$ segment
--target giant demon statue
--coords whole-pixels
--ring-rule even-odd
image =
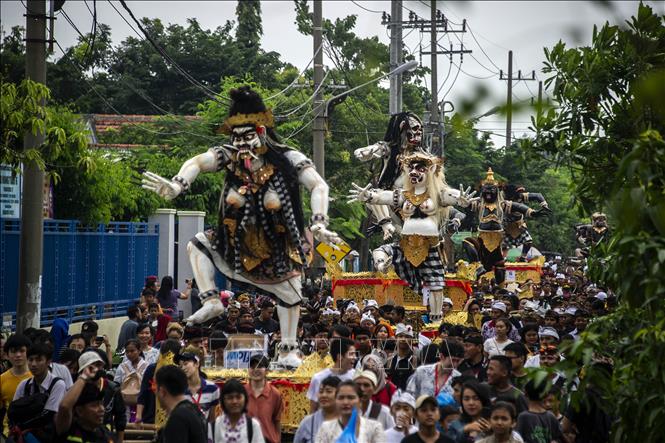
[[[575,250],[577,257],[588,257],[590,248],[597,245],[602,242],[610,239],[610,232],[605,213],[596,212],[591,215],[591,224],[584,224],[576,226],[576,235],[577,241],[583,246]]]
[[[545,208],[534,210],[523,204],[508,200],[504,200],[499,189],[499,183],[495,180],[493,171],[489,167],[486,178],[482,181],[480,199],[471,202],[471,211],[478,215],[478,237],[467,237],[463,243],[464,247],[471,262],[480,262],[481,266],[477,269],[477,278],[487,272],[494,270],[496,284],[501,285],[505,279],[505,263],[501,247],[504,237],[504,225],[508,216],[535,217],[547,214]]]
[[[421,293],[426,287],[429,291],[430,320],[440,320],[442,304],[444,283],[444,270],[440,248],[440,239],[441,225],[447,220],[452,205],[468,206],[474,193],[468,194],[469,189],[458,191],[447,186],[445,181],[441,159],[424,152],[417,152],[401,157],[400,161],[403,174],[407,177],[402,189],[397,188],[393,190],[370,189],[371,184],[363,188],[354,183],[349,195],[349,200],[388,207],[400,212],[403,220],[403,226],[399,240],[382,246],[373,251],[373,259],[378,272],[385,272],[392,262],[395,271],[415,292]]]
[[[169,180],[149,172],[145,172],[144,187],[169,200],[188,190],[199,173],[226,170],[225,185],[221,196],[217,231],[200,232],[186,245],[194,274],[200,290],[203,307],[187,319],[188,323],[202,323],[221,314],[223,309],[214,279],[216,269],[230,279],[251,284],[275,295],[279,303],[277,309],[280,321],[283,361],[288,365],[298,365],[296,340],[301,300],[301,272],[312,252],[310,244],[305,239],[305,225],[300,193],[300,184],[311,192],[312,216],[310,230],[318,241],[334,244],[342,240],[327,228],[328,186],[305,155],[281,143],[273,129],[273,116],[258,94],[247,86],[230,91],[232,101],[228,117],[220,129],[231,136],[231,145],[218,146],[186,161],[176,176]]]
[[[400,156],[408,155],[415,152],[423,152],[422,142],[423,130],[422,121],[414,114],[410,112],[404,112],[392,115],[383,141],[355,150],[354,155],[361,161],[366,162],[376,159],[381,159],[381,171],[378,177],[373,182],[374,186],[380,189],[389,190],[400,188],[404,185],[404,177],[399,162]],[[389,207],[368,203],[367,205],[377,221],[367,232],[371,234],[378,225],[384,232],[384,240],[391,238],[395,232],[395,227],[392,222]]]
[[[533,244],[532,238],[528,230],[524,216],[519,212],[506,214],[504,227],[505,233],[503,244],[504,249],[508,249],[521,246],[521,253],[519,261],[526,261],[527,255]],[[505,200],[523,204],[530,202],[537,202],[545,212],[551,212],[547,202],[541,193],[527,192],[523,186],[511,184],[507,184],[503,186],[503,196]]]

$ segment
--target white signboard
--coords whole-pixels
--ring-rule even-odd
[[[245,369],[249,368],[249,364],[250,360],[253,355],[264,355],[264,352],[262,348],[256,348],[252,349],[240,349],[228,350],[224,352],[224,367],[227,369]]]
[[[22,178],[21,174],[13,175],[11,167],[4,165],[0,165],[0,218],[20,218],[21,183]]]
[[[506,276],[505,280],[508,282],[512,282],[516,281],[516,271],[514,270],[507,270],[506,272]]]

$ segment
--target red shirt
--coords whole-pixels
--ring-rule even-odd
[[[377,402],[390,407],[390,404],[392,396],[397,390],[396,384],[395,386],[391,381],[386,381],[386,384],[382,390],[372,396],[371,400],[374,402]]]
[[[247,409],[249,416],[257,419],[260,423],[265,440],[269,443],[280,443],[281,439],[281,435],[278,428],[283,407],[283,403],[281,395],[277,389],[267,382],[259,396],[255,396],[249,383],[245,385],[248,396],[248,402]]]

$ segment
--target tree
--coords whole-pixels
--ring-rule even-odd
[[[662,135],[665,130],[665,109],[662,99],[665,93],[665,17],[654,13],[650,7],[640,3],[637,14],[622,27],[605,24],[599,29],[594,27],[591,46],[567,49],[562,42],[547,50],[544,72],[551,75],[545,82],[553,87],[553,95],[559,106],[555,109],[541,109],[534,121],[536,139],[522,141],[522,146],[527,152],[563,165],[570,171],[574,196],[586,213],[605,208],[614,230],[609,242],[593,249],[589,264],[592,277],[601,285],[611,288],[619,298],[619,308],[614,314],[595,320],[579,342],[566,352],[566,362],[561,366],[573,376],[578,361],[586,364],[582,386],[573,397],[573,404],[583,405],[585,387],[592,385],[601,393],[603,407],[614,417],[613,440],[619,442],[634,442],[636,434],[644,442],[660,441],[665,430],[665,380],[662,376],[665,371],[665,250],[665,146]],[[613,358],[614,370],[611,374],[590,364],[600,356]]]
[[[237,2],[236,13],[238,24],[236,31],[236,41],[240,44],[241,48],[247,51],[258,51],[260,48],[260,39],[263,33],[261,14],[261,8],[260,1],[256,0],[248,0]]]

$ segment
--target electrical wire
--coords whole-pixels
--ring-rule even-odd
[[[310,97],[300,105],[293,109],[288,111],[284,114],[274,116],[277,118],[286,118],[295,113],[315,98],[323,86],[325,81],[331,71],[327,70],[321,82]]]
[[[442,97],[442,100],[444,100],[451,91],[453,87],[456,82],[459,75],[461,71],[461,62],[456,74],[450,86],[446,92]]]
[[[123,7],[129,14],[133,21],[142,32],[145,37],[159,54],[166,61],[182,76],[190,83],[205,93],[210,99],[227,104],[231,101],[227,98],[221,96],[194,78],[174,61],[164,49],[159,46],[146,30],[128,6],[125,0],[120,0],[120,2]]]
[[[89,12],[91,13],[93,20],[91,32],[91,38],[83,58],[84,60],[88,57],[88,52],[90,52],[90,59],[89,61],[92,67],[93,64],[94,50],[94,45],[96,40],[97,30],[97,7],[96,0],[93,0],[93,7],[94,11],[90,9],[89,4],[88,6],[87,0],[84,0],[84,3]]]
[[[118,76],[125,85],[160,112],[166,117],[173,117],[177,119],[178,116],[169,112],[157,105],[145,94],[138,90],[121,75],[108,66],[109,70]],[[168,135],[187,134],[217,142],[218,139],[203,134],[199,134],[188,131],[183,131],[165,132],[152,130],[140,124],[126,123],[128,125],[134,126],[151,133],[161,135]],[[100,93],[97,90],[86,83],[86,86],[91,90],[117,115],[123,115]],[[62,53],[64,59],[78,69],[83,73],[83,67],[71,59],[57,41],[56,44]],[[81,37],[81,32],[64,10],[63,8],[61,11],[64,18]],[[182,128],[183,124],[180,120],[175,120]],[[86,82],[93,81],[84,76],[83,77]],[[114,49],[110,47],[113,52],[115,53]]]
[[[306,71],[312,63],[318,54],[322,50],[323,44],[323,40],[320,45],[312,57],[303,70],[299,72],[298,76],[296,76],[292,82],[284,89],[270,96],[265,99],[267,101],[277,97],[284,94],[295,85],[298,79],[303,76]]]
[[[351,0],[352,3],[364,10],[368,12],[374,13],[383,14],[384,11],[380,11],[372,10],[363,6],[358,2],[353,0]]]

